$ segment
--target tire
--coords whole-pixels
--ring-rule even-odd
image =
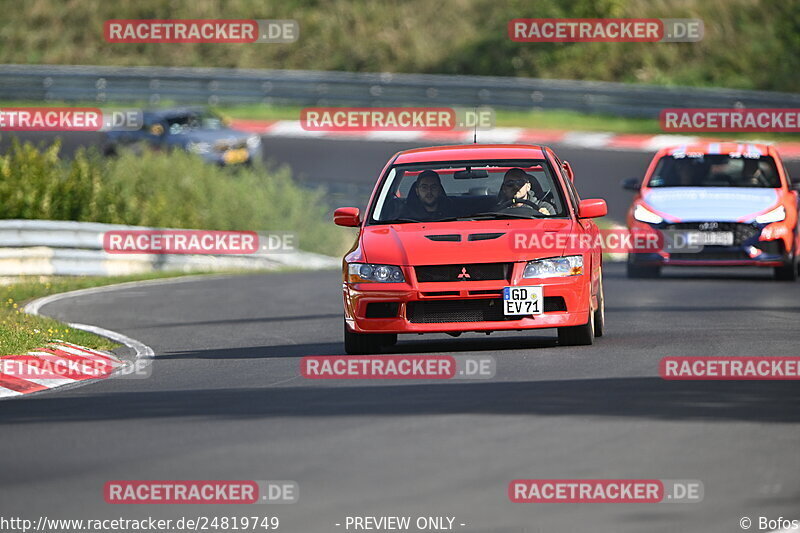
[[[794,256],[790,261],[788,265],[783,266],[774,268],[774,279],[780,281],[796,281],[798,277],[798,264]]]
[[[579,326],[562,327],[558,329],[558,341],[561,346],[577,346],[592,345],[595,334],[595,312],[589,312],[589,319],[587,323]]]
[[[602,337],[604,333],[604,324],[605,318],[603,282],[602,277],[602,271],[601,271],[598,294],[598,307],[594,312],[594,337]]]
[[[661,267],[657,265],[639,265],[629,262],[627,264],[627,277],[635,279],[654,278],[659,278],[661,271]]]
[[[345,352],[350,355],[359,355],[379,353],[383,347],[393,345],[397,340],[397,334],[366,334],[353,332],[349,330],[346,324],[344,326],[344,342]]]

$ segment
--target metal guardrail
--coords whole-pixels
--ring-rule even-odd
[[[406,105],[431,106],[489,106],[497,108],[556,109],[639,117],[657,117],[662,108],[767,108],[800,107],[800,94],[737,90],[650,86],[616,83],[502,77],[382,73],[372,74],[329,71],[247,70],[208,68],[132,67],[21,65],[0,65],[0,99],[81,102],[95,102],[99,105],[116,104],[158,105],[162,103],[225,105],[230,104],[348,105],[371,106]]]
[[[148,254],[109,254],[103,250],[103,236],[106,231],[160,229],[133,226],[67,221],[29,220],[0,220],[0,276],[33,275],[97,275],[108,276],[160,271],[268,270],[287,266],[297,268],[316,269],[340,267],[340,260],[323,255],[300,251],[256,256]]]

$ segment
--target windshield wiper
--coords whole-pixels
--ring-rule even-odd
[[[396,219],[384,220],[377,220],[376,223],[383,224],[409,223],[420,223],[424,221],[414,219],[402,218],[394,218]]]
[[[459,217],[453,220],[472,220],[481,219],[502,218],[525,219],[543,218],[540,216],[535,216],[537,212],[533,212],[529,215],[499,212],[483,212],[467,216]]]

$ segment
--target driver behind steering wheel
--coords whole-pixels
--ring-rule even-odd
[[[504,175],[503,182],[498,195],[498,202],[496,206],[496,210],[513,212],[525,210],[535,210],[544,215],[556,215],[556,210],[553,204],[539,199],[533,189],[532,185],[534,177],[528,174],[523,170],[519,168],[511,168]]]

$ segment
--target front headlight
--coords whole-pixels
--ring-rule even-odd
[[[656,224],[660,224],[664,219],[660,216],[650,211],[640,204],[638,204],[635,209],[633,215],[635,219],[645,223]]]
[[[535,260],[527,262],[522,278],[546,278],[575,276],[583,274],[583,257],[579,255]]]
[[[193,153],[198,154],[208,153],[211,149],[211,144],[207,142],[190,142],[187,146],[188,150]]]
[[[361,282],[380,282],[397,283],[405,281],[402,270],[398,266],[373,264],[353,263],[348,264],[348,282],[352,283]]]
[[[261,137],[257,135],[253,135],[249,137],[248,136],[246,143],[249,148],[254,149],[260,146],[261,144]]]
[[[782,205],[772,210],[754,218],[757,223],[769,223],[781,221],[785,219],[786,215],[785,209]]]

